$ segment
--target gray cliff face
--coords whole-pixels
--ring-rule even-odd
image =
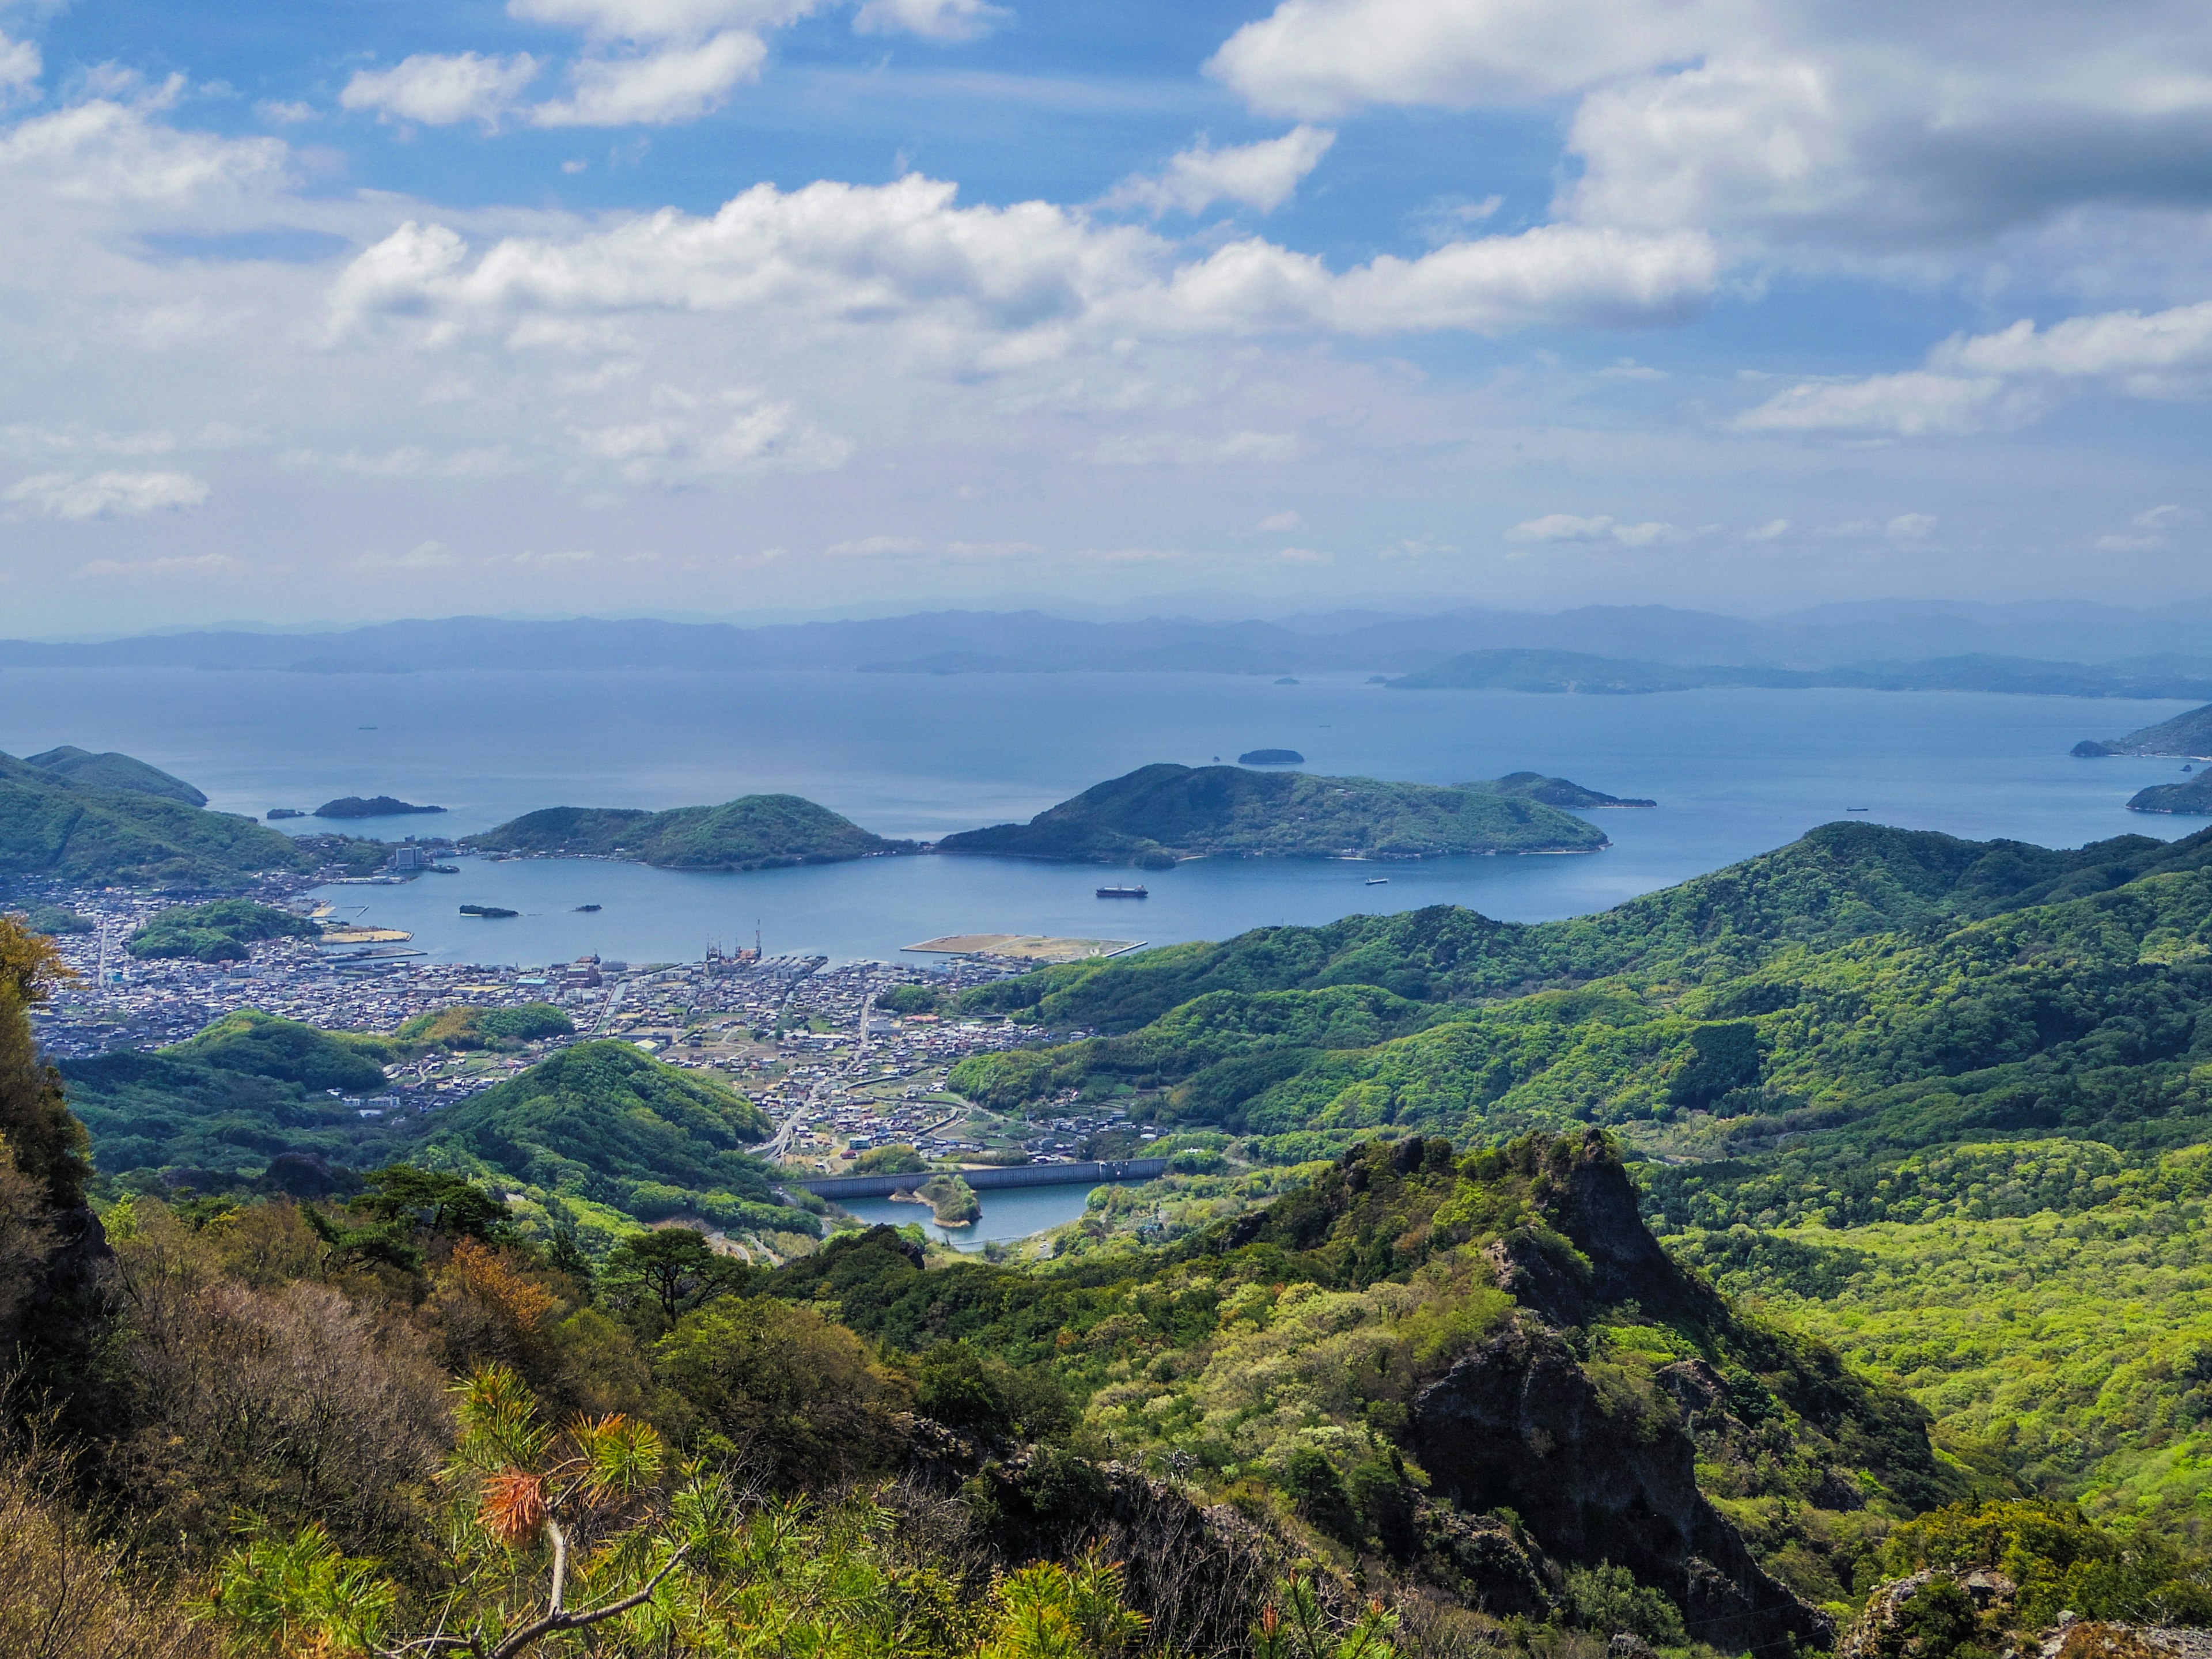
[[[1436,1482],[1435,1491],[1467,1510],[1512,1508],[1547,1555],[1577,1562],[1610,1561],[1669,1591],[1681,1606],[1692,1638],[1726,1650],[1787,1656],[1791,1640],[1825,1646],[1833,1637],[1827,1619],[1765,1574],[1733,1528],[1697,1490],[1692,1442],[1670,1401],[1635,1403],[1604,1397],[1560,1335],[1524,1316],[1422,1392],[1414,1403],[1412,1449]],[[1660,1373],[1668,1393],[1692,1399],[1710,1395],[1709,1388],[1693,1364]]]

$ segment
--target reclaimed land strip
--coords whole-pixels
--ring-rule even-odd
[[[946,936],[902,947],[905,951],[969,955],[985,955],[1046,963],[1068,962],[1115,957],[1142,948],[1144,941],[1065,938],[989,933],[972,933]]]
[[[1164,1157],[1115,1161],[965,1168],[957,1171],[976,1190],[1054,1185],[1155,1179],[1166,1172],[1168,1161]],[[833,1176],[783,1182],[830,1199],[887,1196],[921,1186],[936,1171],[924,1171],[902,1175]]]

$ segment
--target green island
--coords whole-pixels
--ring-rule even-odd
[[[1380,680],[1389,689],[1405,690],[1469,689],[1593,695],[1641,695],[1705,689],[1850,689],[1909,691],[1977,691],[2004,694],[2145,698],[2203,696],[2206,682],[2200,673],[2168,672],[2159,665],[2094,665],[1980,653],[1910,661],[1869,661],[1814,669],[1759,664],[1686,665],[1547,648],[1498,647],[1471,651],[1419,672]],[[2075,752],[2107,752],[2093,745]]]
[[[331,799],[313,810],[312,816],[323,818],[360,818],[404,815],[441,814],[448,810],[441,805],[411,804],[387,795],[370,797],[348,796]]]
[[[939,1172],[911,1191],[913,1200],[930,1205],[937,1224],[948,1227],[970,1225],[979,1219],[982,1213],[981,1203],[969,1182],[957,1172]]]
[[[1032,1023],[1039,1043],[961,1061],[953,1090],[998,1109],[1063,1113],[1071,1091],[1156,1129],[1168,1176],[1096,1194],[1085,1216],[1019,1262],[960,1258],[907,1229],[823,1224],[754,1156],[769,1126],[726,1085],[611,1042],[561,1049],[501,1085],[407,1123],[343,1123],[324,1089],[374,1085],[404,1041],[238,1015],[161,1054],[31,1066],[24,1012],[49,970],[36,938],[0,921],[0,1244],[23,1284],[74,1284],[82,1258],[17,1217],[80,1214],[88,1182],[130,1297],[0,1305],[1,1332],[65,1413],[73,1455],[134,1504],[136,1553],[111,1569],[141,1616],[338,1654],[370,1607],[381,1644],[487,1629],[550,1569],[505,1507],[580,1433],[629,1473],[592,1594],[633,1593],[692,1540],[651,1638],[682,1651],[1045,1659],[1004,1632],[1066,1608],[1062,1659],[1231,1651],[1261,1659],[1596,1659],[1602,1653],[1782,1659],[1838,1645],[1853,1659],[2152,1659],[2177,1650],[2154,1628],[2212,1624],[2212,835],[2051,849],[1848,823],[1597,915],[1522,926],[1446,906],[1052,967],[951,994],[945,1011]],[[460,1013],[404,1039],[526,1041]],[[196,1571],[229,1586],[219,1599],[170,1590]]]
[[[1159,763],[1101,784],[1035,817],[1027,825],[1007,824],[945,836],[936,844],[941,853],[983,854],[1156,868],[1200,856],[1411,858],[1470,854],[1594,852],[1609,843],[1593,826],[1539,802],[1488,791],[1212,766],[1197,769]]]
[[[787,793],[744,796],[717,806],[686,807],[656,812],[638,809],[550,808],[535,811],[467,839],[466,844],[482,851],[515,854],[619,857],[663,868],[739,871],[845,860],[883,854],[912,851],[915,844],[877,836],[826,808]]]
[[[2186,782],[2148,787],[2136,793],[2126,804],[2130,811],[2187,816],[2212,816],[2212,767]]]
[[[204,810],[193,799],[198,792],[131,757],[67,750],[48,751],[45,757],[84,756],[84,763],[38,764],[0,753],[0,877],[35,875],[87,884],[112,884],[204,891],[236,890],[262,872],[306,873],[332,861],[364,872],[380,866],[389,849],[331,836],[304,844],[246,817]]]
[[[2084,739],[2069,752],[2081,758],[2119,755],[2171,756],[2191,758],[2212,758],[2212,703],[2135,731],[2122,738],[2107,740]]]

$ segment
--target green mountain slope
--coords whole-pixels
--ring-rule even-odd
[[[251,944],[276,938],[318,939],[321,931],[313,923],[287,910],[241,899],[223,899],[193,906],[178,906],[162,911],[131,936],[126,946],[131,955],[143,958],[186,957],[205,962],[247,960]]]
[[[619,855],[664,868],[743,870],[842,860],[911,848],[914,843],[888,841],[865,830],[830,810],[793,795],[746,796],[716,806],[685,807],[656,813],[636,809],[551,808],[532,812],[469,839],[469,844],[485,850],[537,854]]]
[[[153,795],[200,807],[207,805],[207,797],[193,786],[141,760],[114,751],[95,754],[69,744],[26,757],[27,764],[67,778],[84,787]]]
[[[945,836],[939,850],[1158,867],[1192,856],[1290,857],[1341,855],[1416,857],[1457,854],[1595,851],[1607,844],[1603,835],[1585,823],[1539,803],[1490,793],[1358,778],[1332,778],[1217,765],[1195,769],[1161,763],[1103,783],[1020,825],[1008,824]]]
[[[2212,816],[2212,767],[2187,782],[2150,787],[2140,791],[2126,803],[2131,811],[2187,816]]]
[[[554,1194],[568,1194],[650,1219],[690,1211],[721,1222],[767,1224],[789,1231],[811,1230],[811,1218],[802,1210],[772,1211],[767,1166],[742,1149],[767,1138],[771,1127],[759,1109],[718,1079],[664,1064],[624,1042],[596,1041],[565,1049],[515,1078],[424,1120],[420,1131],[426,1150],[450,1161]]]
[[[240,887],[251,875],[266,871],[309,871],[318,863],[316,854],[250,818],[216,812],[135,788],[100,787],[68,774],[0,755],[0,875],[44,875],[86,883],[222,890]]]
[[[70,1105],[91,1133],[94,1164],[104,1176],[166,1170],[203,1187],[254,1182],[269,1173],[272,1161],[291,1155],[362,1168],[380,1161],[388,1125],[364,1119],[328,1090],[364,1095],[384,1085],[383,1065],[398,1056],[398,1048],[384,1039],[349,1033],[335,1033],[246,1009],[226,1017],[187,1042],[156,1052],[122,1051],[61,1066]]]
[[[2142,755],[2166,755],[2201,758],[2212,757],[2212,704],[2136,730],[2122,738],[2108,740],[2085,740],[2072,750],[2075,755],[2087,757],[2125,754]]]

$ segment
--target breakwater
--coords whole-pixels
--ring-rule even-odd
[[[971,1168],[957,1170],[975,1190],[1054,1185],[1152,1180],[1165,1173],[1169,1161],[1164,1157],[1133,1159]],[[799,1187],[828,1199],[881,1197],[920,1187],[934,1171],[907,1174],[821,1177],[786,1182],[781,1184]]]

